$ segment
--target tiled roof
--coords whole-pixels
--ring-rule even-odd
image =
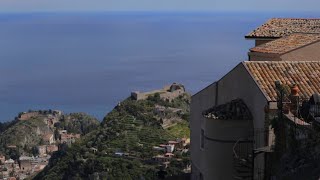
[[[312,94],[316,93],[320,93],[320,61],[246,61],[243,63],[247,69],[257,83],[260,88],[266,96],[269,101],[276,101],[277,95],[275,88],[275,81],[279,80],[281,84],[292,85],[297,84],[300,90],[299,96],[305,99],[310,98]]]
[[[295,33],[288,36],[275,40],[269,42],[255,47],[250,49],[250,51],[255,52],[267,53],[282,54],[293,50],[310,44],[320,41],[320,34],[311,34],[299,33]]]
[[[267,22],[251,32],[245,37],[248,38],[276,38],[285,36],[290,34],[299,32],[308,33],[320,33],[320,19],[305,19],[285,18],[273,18],[267,21]]]
[[[240,99],[236,99],[224,104],[216,106],[215,106],[203,112],[203,116],[210,119],[229,120],[252,120],[252,116],[250,111],[244,102]]]

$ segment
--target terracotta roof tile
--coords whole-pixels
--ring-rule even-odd
[[[269,42],[255,47],[250,49],[251,52],[272,53],[275,54],[282,54],[293,50],[310,44],[320,41],[320,34],[311,34],[299,33],[295,33],[288,36]]]
[[[320,19],[305,19],[285,18],[273,18],[267,21],[267,22],[251,32],[247,35],[246,34],[246,38],[277,38],[285,36],[290,34],[299,32],[306,33],[320,33]]]
[[[244,100],[238,99],[236,99],[221,105],[215,106],[203,112],[203,116],[210,119],[230,120],[252,120],[252,115],[249,109],[243,101]]]
[[[299,95],[303,98],[309,98],[312,94],[316,93],[320,93],[320,61],[245,61],[244,64],[247,69],[257,83],[260,88],[264,93],[269,101],[276,101],[277,95],[275,88],[275,81],[279,80],[281,84],[286,84],[288,85],[297,84],[300,90],[301,90]]]

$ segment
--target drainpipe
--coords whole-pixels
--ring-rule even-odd
[[[215,100],[215,106],[219,105],[218,104],[218,96],[219,92],[218,94],[219,88],[218,89],[219,85],[219,81],[216,82],[216,87]]]

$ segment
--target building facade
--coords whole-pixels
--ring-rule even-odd
[[[261,135],[254,134],[256,130],[265,129],[270,129],[270,119],[265,109],[277,109],[277,95],[276,88],[274,83],[279,80],[281,84],[291,85],[297,84],[301,90],[300,95],[303,98],[308,98],[314,93],[320,93],[320,87],[316,85],[320,83],[319,73],[320,71],[320,61],[246,61],[239,64],[231,71],[218,81],[210,85],[196,94],[192,96],[191,109],[191,118],[190,122],[191,130],[191,148],[192,170],[192,179],[230,179],[239,178],[234,158],[234,146],[239,142],[243,143],[247,142],[250,146],[255,148],[258,152],[252,160],[253,168],[253,172],[247,172],[241,175],[245,176],[257,178],[266,171],[265,166],[265,158],[270,151],[272,144],[272,134],[267,134],[267,140],[265,134]],[[241,100],[252,116],[249,118],[231,118],[225,115],[215,117],[205,116],[207,111],[222,106],[230,107],[230,103],[236,100]],[[227,112],[233,111],[229,109]]]
[[[315,61],[319,60],[320,54],[320,35],[318,34],[298,33],[294,33],[289,35],[270,42],[268,42],[250,49],[250,52],[248,53],[250,61]]]

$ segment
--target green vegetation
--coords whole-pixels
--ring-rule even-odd
[[[20,154],[24,152],[32,154],[32,150],[33,148],[41,143],[41,137],[38,132],[40,129],[44,129],[46,126],[42,119],[38,118],[33,118],[27,121],[19,121],[17,122],[12,126],[7,129],[2,133],[0,135],[0,152],[2,152],[8,156],[14,159]],[[8,148],[8,146],[12,146],[13,145],[17,147],[15,148]]]
[[[68,131],[68,133],[80,134],[84,135],[96,129],[99,125],[99,121],[91,116],[88,115],[84,113],[72,113],[61,117],[60,121],[54,125],[59,129],[63,129]]]
[[[181,137],[190,137],[190,132],[189,123],[187,122],[181,122],[179,123],[174,126],[172,126],[167,129],[168,133],[174,137],[178,138]]]
[[[4,122],[0,122],[0,133],[4,132],[5,130],[12,126],[19,121],[17,120],[13,120],[15,121]]]
[[[54,154],[50,161],[49,165],[33,179],[88,179],[92,178],[109,179],[156,179],[163,177],[158,164],[152,161],[152,157],[158,154],[151,147],[165,143],[178,137],[189,137],[188,120],[190,97],[187,93],[171,102],[161,100],[157,93],[146,100],[135,101],[127,98],[111,111],[104,119],[99,128],[83,137],[81,141],[64,151],[60,151]],[[155,111],[155,105],[161,105],[167,107],[179,108],[182,110],[175,114],[177,118],[181,117],[181,122],[167,129],[162,128],[162,120]],[[165,176],[171,176],[183,174],[182,170],[189,161],[188,155],[179,155],[181,161],[173,161],[171,166],[167,171]],[[114,153],[124,153],[117,155]]]
[[[7,158],[11,158],[15,160],[19,158],[20,154],[31,155],[37,155],[37,146],[41,145],[43,144],[42,135],[46,133],[60,130],[65,129],[73,133],[78,133],[82,135],[86,134],[95,129],[99,126],[99,121],[96,119],[83,113],[73,113],[69,115],[64,115],[57,118],[58,122],[54,125],[57,127],[49,127],[47,123],[47,116],[53,112],[50,110],[46,111],[37,111],[40,112],[38,116],[31,118],[27,120],[16,120],[9,122],[0,124],[0,154],[4,154]]]

